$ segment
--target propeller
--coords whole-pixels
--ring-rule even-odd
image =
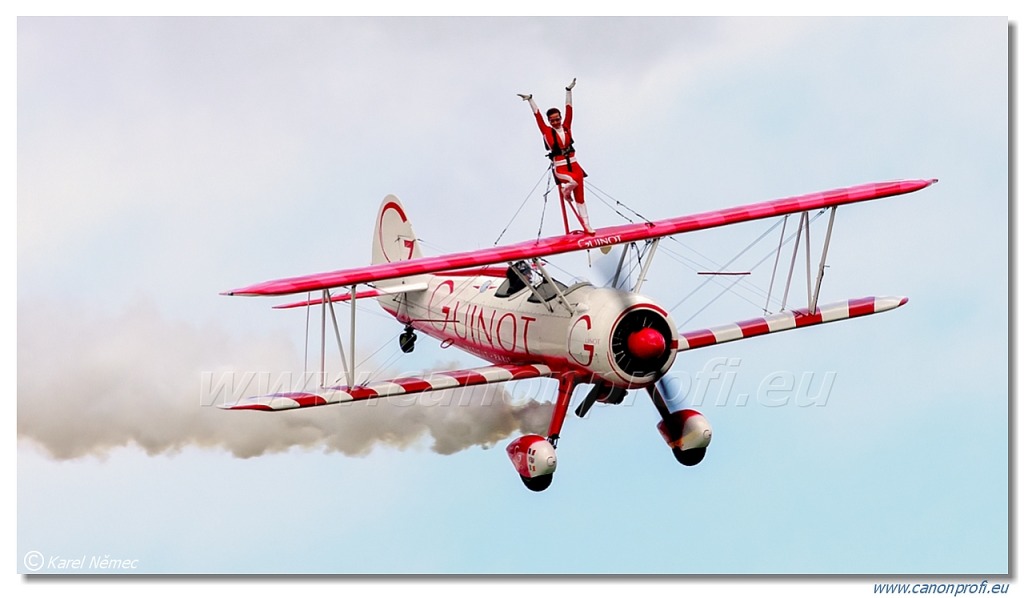
[[[593,266],[598,272],[599,278],[603,285],[612,288],[623,288],[625,281],[625,277],[619,271],[624,265],[625,256],[628,249],[628,245],[622,245],[618,247],[610,246],[601,247],[601,251],[602,255],[592,262]]]

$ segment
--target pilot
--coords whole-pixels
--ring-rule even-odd
[[[548,156],[554,167],[554,175],[560,189],[562,199],[568,202],[571,198],[575,203],[574,210],[587,233],[593,234],[584,200],[583,178],[587,176],[575,158],[575,152],[571,130],[572,116],[572,90],[576,82],[575,77],[566,88],[566,101],[564,122],[561,111],[556,108],[549,109],[546,114],[549,123],[545,124],[538,107],[534,102],[531,94],[518,94],[524,101],[528,101],[544,139],[545,147],[549,152]]]
[[[506,276],[509,282],[508,295],[509,297],[526,287],[526,281],[531,281],[533,273],[528,263],[522,259],[509,266],[506,272]],[[518,270],[519,275],[515,274]]]

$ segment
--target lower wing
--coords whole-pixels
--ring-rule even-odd
[[[679,351],[683,351],[778,332],[884,312],[904,305],[907,301],[907,297],[867,297],[847,300],[820,306],[812,313],[805,309],[785,311],[767,316],[706,329],[680,333]]]
[[[320,389],[318,393],[304,392],[284,392],[248,398],[233,404],[218,405],[221,409],[236,410],[254,410],[275,411],[368,400],[380,398],[526,379],[552,376],[556,373],[544,365],[535,364],[531,365],[495,365],[478,368],[429,373],[422,377],[408,377],[369,383],[352,387],[337,386]]]

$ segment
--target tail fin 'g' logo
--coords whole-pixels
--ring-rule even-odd
[[[396,215],[402,224],[408,224],[408,219],[399,203],[390,202],[381,208],[378,225],[379,236],[377,241],[387,262],[403,261],[413,258],[415,246],[415,240],[407,237],[397,236],[390,240],[386,240],[386,231],[396,229],[403,230],[408,227],[402,227],[396,223],[387,221],[394,220],[392,214]],[[402,248],[409,252],[404,256],[400,254]],[[398,249],[400,255],[391,255]]]

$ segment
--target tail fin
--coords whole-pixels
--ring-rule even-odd
[[[420,246],[404,208],[398,198],[393,195],[387,195],[383,200],[378,212],[372,243],[372,264],[392,263],[422,257]],[[417,285],[428,277],[424,275],[381,281],[376,285],[380,288],[397,287],[407,285]]]
[[[379,209],[373,238],[372,259],[372,264],[391,263],[421,257],[419,245],[411,224],[399,199],[393,195],[388,195],[383,200]]]

